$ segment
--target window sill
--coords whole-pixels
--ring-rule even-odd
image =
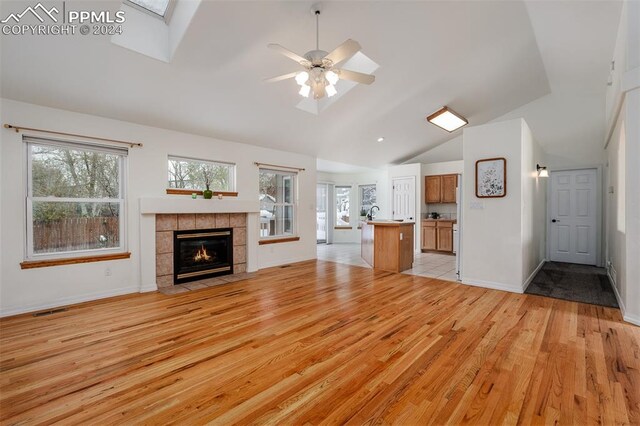
[[[20,265],[21,269],[29,269],[47,267],[66,265],[84,263],[88,263],[115,260],[126,259],[130,258],[131,254],[129,251],[125,253],[120,253],[101,255],[66,258],[42,260],[33,260],[21,262]]]
[[[179,189],[171,188],[166,189],[166,194],[171,195],[189,195],[196,194],[202,196],[203,194],[202,190]],[[223,191],[212,191],[214,196],[216,197],[220,195],[228,197],[237,197],[239,192]]]
[[[334,226],[334,230],[350,230],[354,228],[351,226]]]
[[[301,237],[287,237],[285,238],[281,238],[263,239],[259,241],[259,245],[274,244],[279,243],[283,243],[299,241]]]

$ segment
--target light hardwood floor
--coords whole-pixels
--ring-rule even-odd
[[[233,424],[313,424],[328,423],[461,424],[640,424],[640,328],[622,322],[618,310],[577,303],[471,287],[417,276],[377,272],[370,269],[321,261],[264,270],[249,280],[171,296],[156,293],[126,296],[72,306],[67,312],[45,317],[19,316],[0,320],[0,420],[5,424],[33,424],[57,422],[68,424]]]

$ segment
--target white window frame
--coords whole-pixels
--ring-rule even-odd
[[[172,155],[168,155],[167,162],[167,172],[168,174],[169,161],[175,161],[194,162],[208,164],[216,166],[225,166],[230,168],[229,177],[229,188],[222,192],[236,192],[236,170],[237,168],[235,163],[214,160],[202,159],[197,158],[180,156]],[[182,189],[180,188],[173,188],[169,186],[169,182],[167,179],[167,189]],[[219,190],[211,189],[214,191],[221,191]],[[199,190],[205,189],[204,188],[200,188]],[[190,190],[192,188],[185,188]],[[197,190],[199,189],[192,189]]]
[[[127,252],[127,229],[126,218],[127,214],[126,187],[128,156],[123,153],[119,154],[105,146],[95,145],[79,142],[24,136],[23,138],[26,162],[25,193],[26,221],[25,225],[26,229],[25,260],[40,260],[74,258],[85,256],[95,256]],[[31,148],[33,145],[40,146],[54,146],[79,150],[106,152],[119,155],[119,198],[89,198],[55,197],[51,196],[43,197],[32,197],[32,152]],[[58,202],[91,202],[119,204],[119,246],[115,247],[83,250],[66,251],[43,253],[34,253],[33,240],[33,201]]]
[[[353,209],[353,185],[340,185],[336,184],[334,188],[334,203],[333,207],[335,216],[334,215],[335,226],[353,226],[354,224],[352,221],[353,217],[352,213]],[[349,190],[349,194],[348,198],[349,204],[349,221],[347,225],[339,225],[338,223],[337,210],[336,212],[337,206],[338,197],[337,190],[341,188]]]
[[[130,0],[123,0],[123,4],[124,4],[135,9],[155,18],[164,21],[168,25],[172,15],[174,11],[177,0],[170,0],[168,4],[164,15],[160,15],[152,11],[141,6]]]
[[[372,205],[377,205],[377,184],[373,183],[374,184],[362,184],[358,185],[358,191],[359,203],[358,212],[360,212],[360,210],[363,206],[363,188],[366,187],[372,187],[376,188],[376,202]]]
[[[292,218],[292,234],[278,234],[270,236],[264,236],[260,235],[260,240],[276,240],[286,238],[294,238],[298,236],[298,221],[297,217],[298,211],[298,172],[290,170],[282,170],[264,167],[265,168],[259,168],[259,175],[264,171],[268,172],[285,174],[284,173],[291,175],[292,179],[292,186],[291,193],[293,198],[292,203],[274,203],[274,207],[283,207],[283,212],[285,211],[284,207],[292,207],[293,211]],[[284,191],[281,198],[284,199]],[[284,185],[281,191],[285,190]],[[259,189],[259,195],[260,193],[260,187]]]

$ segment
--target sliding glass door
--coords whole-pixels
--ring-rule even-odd
[[[316,213],[317,221],[316,225],[317,243],[327,243],[328,224],[327,210],[328,204],[328,184],[317,184],[317,204]]]

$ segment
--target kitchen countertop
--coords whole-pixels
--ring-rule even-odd
[[[422,219],[423,222],[428,221],[444,221],[457,223],[457,219],[445,219],[442,218],[438,219]]]
[[[370,220],[365,222],[365,223],[369,225],[380,226],[398,226],[411,224],[412,225],[416,223],[413,221],[406,221],[384,220]]]

